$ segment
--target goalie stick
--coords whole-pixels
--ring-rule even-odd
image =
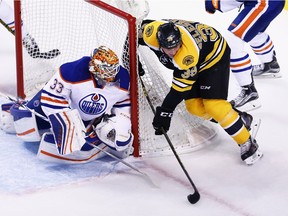
[[[149,175],[144,172],[141,171],[134,166],[120,158],[113,154],[95,145],[90,142],[86,141],[86,143],[92,147],[97,149],[104,153],[110,157],[123,164],[140,174],[150,183],[155,187],[158,187],[153,181]],[[35,110],[31,109],[24,104],[20,102],[20,101],[2,93],[3,92],[0,92],[0,96],[5,98],[17,104],[23,108],[29,111],[45,121],[49,122],[48,118],[36,112]]]
[[[34,38],[33,38],[29,35],[26,36],[31,38],[28,39],[31,39],[32,45],[34,45],[34,47],[30,46],[29,47],[29,43],[23,41],[23,44],[29,55],[33,58],[50,59],[52,59],[56,57],[61,54],[60,50],[59,49],[55,49],[45,52],[40,52],[40,50]],[[11,33],[15,36],[15,31],[12,30],[4,21],[0,19],[0,23]]]
[[[200,194],[197,188],[191,178],[183,164],[174,147],[169,137],[163,128],[161,128],[162,132],[172,151],[182,169],[189,181],[191,185],[194,190],[194,193],[187,196],[188,201],[192,204],[193,204],[197,203],[200,199]],[[149,96],[148,92],[142,79],[141,76],[139,76],[140,82],[145,96],[151,109],[155,116],[156,111]]]
[[[96,145],[95,145],[90,142],[86,141],[86,143],[92,147],[97,149],[114,159],[119,162],[120,162],[128,167],[142,175],[149,182],[155,187],[158,187],[153,181],[150,177],[149,175],[144,172],[141,171],[132,165],[122,159],[111,153],[101,148]]]

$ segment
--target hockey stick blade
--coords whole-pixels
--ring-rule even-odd
[[[61,54],[60,50],[58,49],[55,49],[51,50],[47,52],[39,52],[33,53],[28,51],[29,55],[33,58],[49,59],[52,59],[56,57]]]

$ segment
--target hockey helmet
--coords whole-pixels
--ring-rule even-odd
[[[105,46],[100,46],[92,51],[91,56],[91,60],[89,64],[89,71],[95,75],[99,78],[107,82],[113,82],[115,77],[119,71],[120,67],[119,63],[119,59],[115,52]]]
[[[157,30],[157,39],[160,46],[161,47],[169,49],[173,48],[177,46],[181,43],[181,34],[179,29],[174,23],[170,22],[168,22],[160,25]]]

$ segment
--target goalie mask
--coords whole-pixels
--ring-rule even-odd
[[[119,71],[119,60],[116,54],[110,49],[105,46],[100,46],[100,47],[93,50],[91,56],[91,60],[89,63],[89,71],[95,75],[99,78],[107,82],[113,82],[115,78],[115,77]]]
[[[160,25],[157,30],[157,39],[160,46],[161,47],[168,49],[171,49],[177,46],[181,43],[182,39],[181,38],[181,34],[179,29],[174,23],[170,22],[169,23],[165,23]]]

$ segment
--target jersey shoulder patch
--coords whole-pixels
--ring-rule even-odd
[[[154,21],[148,24],[144,27],[143,38],[144,41],[148,46],[158,50],[159,48],[159,44],[156,36],[157,30],[160,25],[164,23],[165,22],[156,21]]]
[[[66,63],[62,65],[61,65],[59,70],[61,75],[64,81],[65,80],[67,82],[75,83],[83,81],[88,80],[91,78],[91,75],[89,71],[89,62],[91,59],[90,57],[86,56],[85,56],[80,59],[75,61]]]

